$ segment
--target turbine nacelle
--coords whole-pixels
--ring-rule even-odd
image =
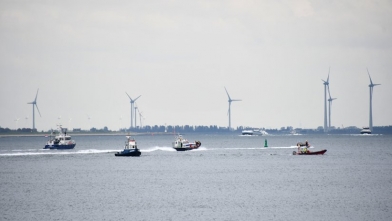
[[[136,99],[132,99],[127,93],[126,91],[126,93],[130,100],[130,103],[134,103],[141,95],[139,95]]]

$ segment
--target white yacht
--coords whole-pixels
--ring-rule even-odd
[[[363,128],[360,132],[360,134],[371,134],[371,131],[369,127],[363,127]]]

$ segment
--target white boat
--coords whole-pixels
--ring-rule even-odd
[[[371,131],[369,127],[363,127],[363,128],[360,132],[360,134],[371,134]]]
[[[49,137],[50,137],[45,146],[44,149],[72,149],[76,146],[76,142],[73,140],[72,140],[70,135],[68,134],[67,133],[66,129],[62,128],[61,125],[58,125],[59,128],[58,129],[57,133],[52,131]]]
[[[290,133],[290,135],[302,135],[298,133],[297,134],[296,130],[292,130]]]
[[[259,136],[265,135],[269,134],[265,131],[261,129],[248,129],[246,130],[242,130],[242,135],[245,136]]]
[[[172,143],[172,147],[178,151],[183,151],[196,149],[200,147],[201,146],[201,142],[200,141],[196,141],[193,143],[190,142],[186,139],[181,136],[183,135],[179,135],[175,138],[177,139]]]
[[[254,131],[252,130],[243,130],[242,133],[242,135],[247,135],[251,136],[254,135]]]

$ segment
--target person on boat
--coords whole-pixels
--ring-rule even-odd
[[[309,153],[308,147],[309,148],[310,147],[308,142],[306,139],[304,147],[302,150],[302,153]]]

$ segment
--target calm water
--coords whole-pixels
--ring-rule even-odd
[[[377,136],[321,135],[245,137],[233,135],[221,135],[185,134],[185,139],[202,141],[202,146],[197,151],[177,152],[170,147],[174,136],[143,136],[135,137],[142,152],[140,158],[128,158],[114,157],[114,152],[121,150],[125,140],[125,136],[73,136],[77,143],[74,150],[42,150],[47,138],[41,137],[0,137],[0,220],[299,220],[392,220],[392,136],[382,135]],[[328,149],[327,154],[320,156],[293,156],[292,151],[296,149],[294,144],[307,139],[313,146],[312,150]],[[265,139],[267,139],[269,147],[263,148]]]

